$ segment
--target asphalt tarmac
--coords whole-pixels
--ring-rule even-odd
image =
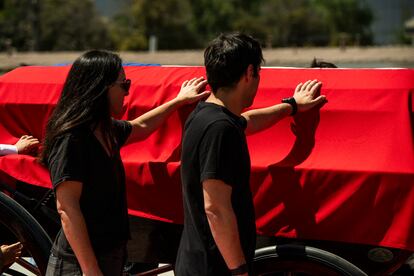
[[[348,48],[328,47],[285,48],[269,49],[264,49],[265,66],[300,67],[308,67],[314,57],[336,64],[339,67],[365,67],[369,68],[382,67],[403,67],[414,68],[414,46],[386,46],[381,47],[346,47]],[[171,65],[182,65],[203,66],[203,50],[187,50],[185,51],[131,52],[119,52],[125,63],[135,63]],[[0,72],[4,73],[12,69],[22,65],[45,65],[66,64],[71,63],[83,52],[15,52],[11,54],[0,52]]]

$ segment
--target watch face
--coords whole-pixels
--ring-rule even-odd
[[[295,101],[293,97],[289,97],[287,98],[283,98],[282,101],[284,103],[291,103],[289,102]]]

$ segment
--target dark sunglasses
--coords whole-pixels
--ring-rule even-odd
[[[131,84],[131,80],[130,79],[126,79],[122,81],[116,81],[115,83],[120,85],[121,88],[126,92],[128,92],[130,88]]]

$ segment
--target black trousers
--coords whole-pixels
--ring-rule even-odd
[[[110,251],[103,254],[97,254],[97,258],[98,264],[104,276],[111,276],[122,275],[125,262],[126,258],[126,245],[121,246],[117,247]],[[65,275],[82,276],[82,272],[79,264],[76,258],[64,258],[56,256],[52,253],[49,258],[46,276],[63,276]]]

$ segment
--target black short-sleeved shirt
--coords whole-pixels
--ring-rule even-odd
[[[48,165],[54,189],[63,181],[77,181],[82,182],[82,192],[80,200],[80,207],[84,217],[91,242],[95,253],[104,252],[128,240],[130,235],[127,208],[125,186],[125,174],[123,165],[120,155],[120,148],[127,140],[132,128],[130,122],[112,120],[113,130],[116,142],[116,147],[112,156],[109,156],[95,136],[91,129],[78,129],[64,135],[56,140],[48,158]],[[65,257],[74,257],[73,252],[62,230],[57,235],[53,248],[53,253]]]
[[[212,236],[205,211],[202,184],[205,179],[219,179],[232,186],[232,205],[237,221],[241,245],[248,263],[254,256],[256,234],[255,229],[255,220],[252,196],[249,185],[250,169],[250,159],[245,137],[246,120],[242,117],[238,117],[225,108],[212,103],[200,102],[189,117],[186,123],[183,138],[181,162],[181,171],[184,207],[184,228],[178,252],[176,263],[176,275],[180,276],[189,275],[221,275],[230,275],[229,271],[220,252]]]

